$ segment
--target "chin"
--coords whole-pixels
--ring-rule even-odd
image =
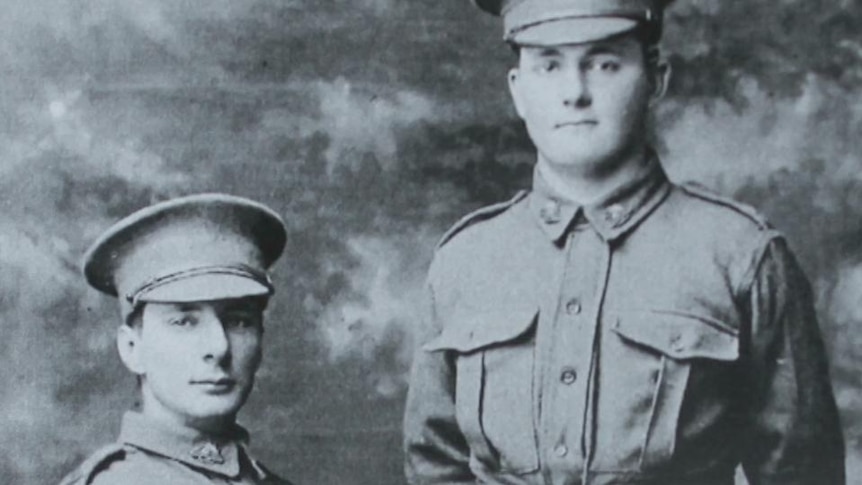
[[[208,419],[235,416],[245,402],[237,396],[207,396],[194,403],[188,410],[188,414],[197,419]]]
[[[596,146],[588,147],[582,146],[574,146],[561,147],[547,151],[544,158],[552,165],[556,166],[562,169],[572,169],[589,172],[599,171],[611,164],[619,157],[620,150]]]
[[[592,171],[601,167],[605,159],[597,154],[579,152],[575,153],[570,153],[560,154],[554,157],[546,157],[550,164],[565,170],[570,169],[581,171]]]

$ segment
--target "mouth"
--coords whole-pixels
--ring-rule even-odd
[[[235,380],[226,377],[217,378],[197,379],[190,381],[191,384],[209,394],[222,394],[230,392],[237,384]]]
[[[575,121],[566,121],[554,124],[554,128],[556,129],[568,127],[590,127],[594,126],[598,124],[598,122],[594,120],[577,120]]]

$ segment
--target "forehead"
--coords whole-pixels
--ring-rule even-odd
[[[640,52],[640,41],[632,35],[619,36],[588,42],[572,44],[546,45],[523,45],[519,46],[522,56],[531,57],[570,56],[581,56],[599,53],[615,53],[621,55]]]

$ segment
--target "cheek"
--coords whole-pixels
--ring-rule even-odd
[[[521,110],[521,114],[525,122],[530,123],[534,123],[547,117],[549,110],[552,106],[553,98],[550,87],[534,80],[529,76],[520,78],[517,90],[519,103]]]
[[[159,374],[161,378],[170,380],[175,377],[179,377],[183,369],[189,369],[189,365],[185,362],[187,353],[173,345],[169,346],[162,345],[158,346],[150,346],[146,348],[143,354],[145,359],[144,364],[147,372],[152,375]]]
[[[649,99],[648,96],[648,88],[645,83],[634,83],[630,84],[625,84],[617,89],[609,89],[604,91],[602,98],[596,105],[606,113],[606,120],[615,120],[617,125],[622,128],[626,128],[638,124],[643,117],[647,109]]]
[[[151,372],[155,372],[177,366],[177,362],[183,354],[182,348],[182,344],[176,336],[162,333],[155,330],[146,331],[146,328],[139,342],[139,355],[142,363],[146,371]]]
[[[234,338],[232,344],[233,352],[233,356],[237,366],[245,371],[254,372],[260,364],[262,357],[262,348],[260,336],[248,336],[239,336]]]
[[[527,101],[527,119],[534,122],[542,122],[551,117],[552,109],[554,107],[553,98],[549,90],[546,86],[545,88],[536,88],[526,97]]]

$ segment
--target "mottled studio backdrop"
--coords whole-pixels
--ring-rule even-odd
[[[253,431],[255,451],[277,471],[303,484],[395,485],[401,482],[400,423],[415,324],[414,303],[435,243],[446,227],[470,209],[505,198],[530,182],[532,149],[509,103],[504,74],[514,58],[500,40],[498,23],[459,0],[3,0],[0,12],[0,402],[0,483],[30,484],[53,483],[96,447],[114,438],[121,412],[131,403],[134,385],[116,357],[112,331],[118,320],[114,302],[86,288],[76,268],[84,248],[109,223],[146,204],[183,194],[219,190],[260,199],[282,213],[290,228],[289,250],[275,269],[280,290],[268,319],[265,361],[257,389],[241,418]],[[679,0],[668,20],[667,42],[676,78],[656,118],[656,141],[672,177],[694,180],[759,206],[790,237],[815,285],[855,479],[859,484],[862,416],[862,4],[857,0]]]

